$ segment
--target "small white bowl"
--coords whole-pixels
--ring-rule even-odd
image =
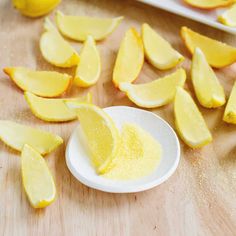
[[[133,123],[138,125],[151,134],[162,146],[162,155],[160,163],[154,172],[147,176],[136,180],[130,180],[126,181],[122,180],[111,180],[98,175],[92,165],[91,165],[86,146],[83,141],[80,125],[75,129],[70,138],[66,150],[66,162],[69,169],[76,179],[77,179],[82,183],[92,188],[106,192],[117,193],[127,193],[143,191],[154,187],[166,181],[175,171],[178,165],[180,158],[180,147],[178,139],[173,129],[169,125],[168,123],[154,113],[143,110],[125,106],[112,106],[104,109],[112,118],[119,129],[121,128],[124,123]]]

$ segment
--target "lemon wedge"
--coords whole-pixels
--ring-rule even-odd
[[[137,105],[141,107],[148,108],[160,107],[169,103],[173,100],[176,92],[176,87],[179,86],[183,86],[185,82],[186,78],[186,74],[184,69],[180,68],[175,72],[164,77],[153,81],[148,83],[142,84],[120,83],[119,88],[121,91],[125,92],[129,99],[135,103]]]
[[[75,84],[80,87],[88,87],[96,83],[99,78],[101,71],[101,61],[99,53],[94,40],[92,36],[88,36],[87,40],[85,41],[84,45],[80,54],[80,62],[78,66],[77,65],[76,73],[74,81]]]
[[[174,108],[175,120],[176,128],[180,136],[187,145],[193,148],[198,148],[203,146],[207,144],[212,141],[212,137],[210,131],[209,131],[204,119],[197,106],[189,94],[182,88],[178,86],[177,90],[174,103]]]
[[[0,120],[0,139],[9,146],[14,149],[20,151],[22,151],[23,145],[28,144],[41,154],[44,155],[49,153],[63,143],[63,139],[61,137],[39,129],[32,128],[28,126],[16,123],[11,121],[5,120]]]
[[[225,7],[233,3],[233,0],[184,0],[186,3],[194,7],[202,9],[213,9],[221,7]]]
[[[56,66],[65,68],[74,66],[78,64],[79,62],[79,57],[77,53],[73,47],[66,41],[63,38],[56,29],[48,18],[46,18],[44,23],[44,27],[45,31],[42,35],[40,39],[40,49],[42,54],[46,61]]]
[[[63,35],[75,40],[79,41],[83,41],[87,39],[87,36],[91,35],[95,40],[101,40],[105,38],[115,30],[118,25],[119,25],[123,18],[124,17],[108,18],[99,18],[83,16],[77,16],[65,15],[61,12],[57,10],[56,19],[57,25],[60,31]]]
[[[236,27],[236,4],[233,5],[221,15],[218,18],[219,21],[224,24],[228,26],[235,27]]]
[[[44,15],[48,13],[52,10],[59,4],[61,0],[39,0],[41,1],[35,0],[13,0],[13,5],[24,15],[31,17],[38,17]]]
[[[174,67],[178,64],[184,60],[184,57],[179,53],[175,50],[172,47],[169,43],[152,29],[149,25],[145,23],[145,24],[142,25],[142,37],[144,48],[145,55],[150,63],[155,67],[161,70],[165,70],[170,69]]]
[[[233,87],[228,101],[225,109],[223,120],[228,123],[236,124],[236,82],[235,82]]]
[[[113,121],[108,114],[98,107],[94,105],[88,104],[76,104],[73,102],[65,102],[68,106],[76,111],[86,140],[91,153],[91,160],[97,171],[100,174],[104,173],[116,156],[120,143],[120,134]]]
[[[213,108],[218,107],[224,105],[225,101],[225,95],[224,90],[217,78],[213,70],[209,65],[203,53],[200,48],[196,48],[193,57],[191,71],[192,80],[195,92],[198,99],[201,105],[208,108]]]
[[[4,72],[14,81],[16,85],[24,91],[28,91],[37,95],[45,97],[55,97],[60,95],[66,91],[69,85],[71,80],[71,76],[64,74],[56,72],[50,71],[37,71],[22,67],[7,67],[9,68],[4,68]]]
[[[230,46],[226,44],[216,40],[207,37],[198,33],[197,33],[186,27],[182,27],[181,30],[181,35],[183,39],[185,44],[191,53],[192,54],[193,54],[196,47],[199,47],[202,51],[206,57],[207,60],[210,65],[216,68],[221,68],[236,62],[236,48]]]
[[[89,92],[86,96],[76,98],[64,99],[51,99],[39,97],[29,92],[25,92],[25,98],[33,114],[40,119],[45,121],[54,122],[63,122],[73,120],[77,118],[77,114],[71,109],[68,108],[65,104],[66,101],[72,101],[76,103],[86,102],[91,104],[92,100],[91,95]]]
[[[144,51],[142,41],[136,30],[132,28],[127,31],[126,32],[124,37],[121,43],[116,60],[115,65],[113,72],[113,80],[114,84],[118,87],[119,83],[124,82],[133,82],[137,77],[140,72],[143,65],[144,59]]]
[[[53,202],[55,198],[56,194],[56,189],[53,177],[48,167],[44,158],[35,150],[29,145],[25,144],[22,151],[21,158],[21,170],[24,189],[33,208],[43,208],[47,206]]]

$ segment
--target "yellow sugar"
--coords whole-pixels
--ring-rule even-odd
[[[157,167],[160,161],[162,149],[160,144],[148,133],[138,126],[133,124],[124,124],[121,134],[121,146],[117,157],[108,172],[103,175],[104,177],[112,179],[121,180],[131,180],[140,178],[148,175],[152,173]]]

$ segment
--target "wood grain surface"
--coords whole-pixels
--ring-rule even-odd
[[[39,38],[42,31],[43,18],[31,19],[21,16],[11,5],[10,0],[0,0],[0,119],[9,119],[53,132],[62,136],[65,142],[61,147],[46,157],[49,166],[55,178],[58,192],[56,201],[46,209],[36,210],[30,207],[22,187],[19,154],[0,142],[0,235],[8,236],[35,235],[66,235],[70,236],[79,235],[132,235],[136,236],[151,235],[172,236],[185,235],[189,236],[202,235],[227,236],[236,235],[236,126],[226,124],[222,120],[224,107],[212,110],[200,108],[213,135],[214,140],[211,144],[201,149],[193,150],[189,148],[181,142],[182,151],[180,164],[174,175],[165,183],[151,190],[135,194],[109,194],[91,189],[83,185],[72,176],[67,168],[65,161],[65,149],[69,136],[78,122],[59,124],[44,122],[34,117],[24,99],[23,94],[2,72],[2,68],[9,66],[23,66],[38,69],[64,71],[73,75],[74,69],[63,70],[54,67],[47,63],[42,57],[39,50]],[[236,37],[227,34],[195,22],[134,1],[116,0],[63,0],[58,8],[67,14],[98,16],[125,16],[124,20],[117,30],[108,38],[98,44],[102,59],[102,76],[96,85],[88,89],[83,89],[72,87],[66,92],[65,97],[76,96],[91,91],[95,104],[104,107],[115,105],[122,105],[135,106],[122,93],[115,89],[111,81],[112,70],[121,39],[127,28],[133,26],[140,30],[140,25],[146,21],[172,43],[186,58],[183,67],[187,69],[188,77],[186,88],[194,96],[189,76],[190,56],[182,42],[179,36],[180,27],[184,25],[188,26],[195,30],[230,44],[236,46]],[[228,96],[236,76],[236,64],[229,67],[216,71],[223,85]],[[150,81],[170,72],[161,72],[155,69],[146,62],[136,83]],[[173,104],[152,111],[161,116],[173,126]],[[79,50],[82,44],[71,42]],[[52,19],[54,13],[50,13]]]

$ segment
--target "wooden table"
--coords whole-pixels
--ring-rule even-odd
[[[0,142],[0,234],[5,236],[18,235],[66,235],[70,236],[79,235],[159,235],[163,236],[176,235],[228,235],[236,235],[236,127],[222,122],[223,107],[212,110],[200,108],[214,137],[213,143],[201,149],[193,150],[181,143],[182,151],[180,164],[175,174],[166,182],[160,186],[148,191],[135,194],[113,194],[105,193],[91,189],[83,185],[72,176],[67,168],[65,161],[65,148],[69,136],[77,122],[58,124],[45,123],[33,116],[24,99],[23,94],[2,72],[2,68],[9,66],[23,66],[40,69],[64,71],[74,74],[74,69],[61,70],[50,65],[42,57],[39,50],[39,37],[42,30],[43,18],[31,19],[21,16],[11,5],[9,0],[0,0],[0,105],[1,109],[0,118],[12,120],[38,127],[61,135],[65,142],[61,147],[45,158],[55,178],[58,192],[56,201],[46,209],[38,210],[31,208],[22,187],[19,154]],[[142,4],[135,1],[101,0],[63,0],[58,8],[65,13],[74,14],[86,14],[92,16],[125,16],[125,20],[113,34],[98,45],[102,58],[102,74],[98,84],[86,90],[72,87],[64,95],[68,97],[84,94],[89,90],[93,95],[94,103],[102,107],[114,105],[124,105],[135,106],[122,93],[115,89],[111,81],[112,70],[121,38],[127,28],[133,26],[140,30],[140,25],[144,22],[148,22],[177,48],[186,58],[183,65],[187,70],[189,76],[190,57],[179,36],[180,27],[184,25],[191,27],[195,30],[236,46],[236,38],[227,34],[175,15]],[[236,65],[216,71],[228,95],[236,76]],[[171,71],[161,72],[156,70],[146,62],[137,82],[151,81]],[[162,108],[151,110],[165,119],[173,126],[173,106],[171,104]],[[186,87],[193,95],[191,82],[188,77]],[[73,43],[78,50],[82,44]]]

